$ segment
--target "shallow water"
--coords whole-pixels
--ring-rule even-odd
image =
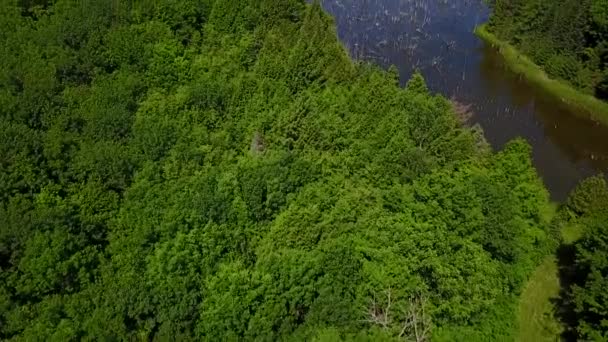
[[[480,123],[488,140],[497,150],[514,137],[523,137],[533,146],[533,162],[555,200],[564,200],[571,189],[583,178],[608,170],[608,129],[592,121],[577,117],[525,81],[514,75],[506,68],[500,55],[473,34],[473,27],[488,20],[489,10],[481,0],[322,0],[324,8],[335,17],[338,35],[353,57],[377,63],[385,67],[396,65],[400,72],[402,83],[406,82],[414,70],[419,69],[425,77],[431,90],[471,106],[474,115],[471,120],[471,124]]]

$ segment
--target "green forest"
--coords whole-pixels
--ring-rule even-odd
[[[565,321],[571,325],[572,330],[579,340],[596,341],[604,341],[608,339],[608,299],[605,292],[608,287],[608,185],[604,177],[594,177],[582,182],[573,192],[556,220],[562,224],[577,225],[582,227],[581,237],[571,246],[571,251],[566,251],[567,257],[573,261],[570,269],[566,274],[570,281],[563,297],[566,309],[571,311],[570,316]]]
[[[543,258],[558,251],[560,226],[575,224],[590,227],[572,252],[581,271],[566,297],[578,319],[574,328],[582,338],[608,338],[608,300],[603,290],[608,286],[608,187],[601,176],[582,183],[554,217],[549,195],[531,162],[531,147],[520,138],[493,152],[479,127],[463,127],[450,100],[430,93],[422,76],[416,73],[402,89],[396,72],[353,61],[337,39],[334,23],[317,1],[310,5],[301,0],[169,0],[123,2],[110,0],[12,0],[0,5],[0,339],[18,341],[189,341],[309,340],[314,341],[477,341],[514,340],[518,300],[527,279]],[[593,80],[602,69],[587,67]],[[595,81],[584,86],[608,90]],[[598,44],[597,59],[606,58]]]
[[[501,39],[509,42],[547,72],[549,76],[566,81],[583,92],[608,101],[608,1],[604,0],[488,0],[492,7],[492,13],[488,28]]]

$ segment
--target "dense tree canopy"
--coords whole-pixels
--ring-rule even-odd
[[[608,299],[606,295],[606,289],[608,285],[608,217],[608,185],[604,177],[598,176],[583,181],[573,192],[564,207],[562,221],[582,227],[582,238],[575,243],[574,248],[573,283],[568,290],[568,296],[567,300],[571,303],[576,324],[576,333],[580,340],[602,341],[608,339]]]
[[[363,64],[354,64],[337,41],[332,22],[317,3],[309,6],[300,0],[209,0],[120,2],[111,0],[2,1],[0,12],[0,252],[0,338],[31,341],[112,340],[330,340],[347,339],[486,340],[512,337],[516,299],[530,271],[550,247],[551,233],[543,213],[549,198],[531,163],[529,145],[517,139],[497,153],[491,152],[479,130],[461,127],[448,100],[429,94],[423,79],[416,74],[403,90],[393,75]],[[595,8],[601,24],[603,7]]]
[[[577,88],[603,99],[608,100],[608,2],[604,0],[490,0],[493,11],[490,22],[490,29],[501,38],[514,44],[525,54],[529,56],[551,76],[568,81]]]

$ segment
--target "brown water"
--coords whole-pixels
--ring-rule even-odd
[[[608,171],[608,129],[589,120],[581,119],[508,70],[499,54],[473,34],[474,26],[487,20],[489,12],[482,0],[322,0],[325,9],[334,16],[339,36],[353,57],[377,63],[384,67],[395,65],[400,71],[402,83],[406,82],[414,70],[419,69],[425,77],[430,89],[469,105],[475,114],[471,121],[481,125],[489,142],[497,149],[513,138],[523,137],[533,146],[533,162],[555,200],[563,200],[571,189],[582,179],[595,174]]]

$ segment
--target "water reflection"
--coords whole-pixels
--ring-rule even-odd
[[[471,121],[481,124],[489,141],[496,149],[517,136],[525,137],[533,147],[534,162],[554,199],[562,200],[580,179],[608,169],[608,130],[591,121],[578,118],[567,111],[559,102],[547,97],[523,80],[509,72],[505,67],[501,56],[474,36],[472,32],[476,25],[487,20],[488,9],[481,0],[324,0],[323,4],[326,10],[334,15],[339,36],[354,58],[376,62],[385,67],[396,65],[400,71],[402,83],[406,81],[414,70],[419,69],[423,73],[431,89],[466,104],[471,104],[475,115]]]

